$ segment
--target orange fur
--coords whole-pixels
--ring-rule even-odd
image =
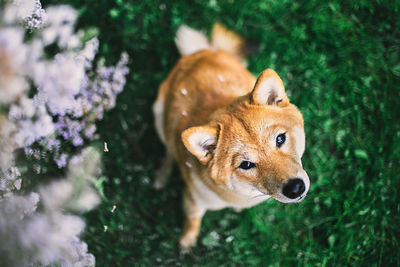
[[[282,81],[272,69],[265,70],[257,79],[245,69],[235,56],[223,51],[202,50],[193,54],[182,57],[160,87],[157,102],[162,111],[155,112],[157,128],[170,154],[176,161],[186,185],[184,197],[186,220],[180,244],[184,248],[188,248],[196,241],[202,216],[208,210],[230,207],[239,209],[253,206],[271,197],[283,202],[298,202],[306,195],[309,185],[308,176],[302,167],[301,159],[304,149],[304,130],[302,114],[289,100],[285,92]],[[303,179],[307,188],[300,198],[291,199],[282,194],[282,188],[294,177]],[[276,145],[276,137],[282,133],[287,134],[286,142],[279,149]],[[244,161],[250,161],[256,164],[254,168],[246,170],[237,167]]]

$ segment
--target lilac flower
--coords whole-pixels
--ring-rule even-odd
[[[10,24],[16,24],[16,23],[24,21],[25,19],[33,14],[35,10],[37,1],[33,0],[15,0],[11,2],[13,3],[9,3],[6,7],[4,11],[4,17],[3,19],[5,23]]]
[[[91,69],[92,67],[92,62],[95,57],[95,56],[98,51],[99,42],[97,38],[92,38],[92,39],[86,42],[84,47],[77,57],[78,58],[83,61],[85,62],[85,68],[87,69]]]
[[[96,131],[96,129],[97,129],[95,124],[93,124],[89,125],[85,130],[84,133],[85,137],[92,140],[92,138],[93,138]]]
[[[83,149],[81,155],[67,154],[69,144],[76,147],[82,148],[86,141],[98,139],[95,122],[102,119],[105,111],[115,106],[117,96],[122,90],[126,82],[128,56],[124,53],[115,67],[101,64],[94,71],[92,63],[98,50],[98,42],[95,38],[83,44],[73,28],[78,13],[69,6],[58,6],[43,10],[39,0],[14,0],[13,4],[7,3],[0,12],[4,16],[0,17],[0,219],[0,252],[2,264],[9,266],[53,265],[70,266],[95,266],[94,256],[88,252],[87,245],[78,238],[85,225],[82,219],[69,213],[88,211],[100,202],[99,196],[93,185],[96,181],[96,176],[101,174],[99,154],[91,149]],[[38,175],[46,170],[42,165],[50,156],[60,169],[69,166],[66,179],[54,181],[45,186],[39,186],[41,211],[36,210],[39,200],[39,194],[33,193],[18,196],[14,193],[22,187],[27,176],[24,166],[16,165],[13,152],[22,147],[30,165]],[[60,51],[53,59],[47,59],[43,48],[51,44],[57,45]],[[33,32],[30,38],[25,38],[25,30],[20,25],[24,25],[32,31],[43,26],[41,32]],[[38,90],[32,98],[27,95],[29,89]]]
[[[20,99],[19,103],[11,106],[9,113],[9,119],[14,122],[18,129],[14,136],[14,139],[19,147],[25,147],[30,145],[41,138],[49,135],[54,132],[54,126],[52,122],[52,119],[46,111],[45,106],[35,106],[33,100],[25,97]]]
[[[103,117],[104,111],[110,109],[114,107],[116,102],[116,95],[121,92],[126,82],[125,76],[130,72],[126,66],[128,62],[128,58],[127,54],[123,53],[120,60],[115,67],[108,67],[101,65],[99,65],[96,71],[96,75],[94,75],[98,78],[90,82],[81,92],[81,97],[80,95],[81,102],[85,103],[87,106],[92,107],[95,112],[96,119],[102,119]]]
[[[5,178],[1,177],[0,180],[0,191],[5,191],[6,189],[7,184],[5,183],[7,182]]]
[[[39,164],[35,164],[37,165],[34,165],[34,169],[36,174],[40,174],[41,172],[41,166]]]
[[[17,146],[15,142],[12,137],[14,132],[16,131],[16,126],[0,114],[0,172],[9,169],[13,164],[13,158],[14,160],[13,152]]]
[[[44,8],[43,10],[39,0],[35,0],[35,6],[33,11],[30,15],[30,16],[25,17],[24,21],[27,26],[28,29],[33,30],[40,28],[44,23],[46,19],[46,14]]]
[[[99,175],[98,168],[99,170],[100,156],[98,152],[91,148],[86,148],[79,156],[75,156],[74,161],[69,161],[68,169],[67,180],[54,182],[42,189],[41,194],[44,206],[49,209],[55,209],[62,206],[65,209],[76,211],[88,211],[99,203],[99,198],[93,187],[95,181],[94,177]]]
[[[54,152],[57,153],[59,151],[61,143],[60,140],[54,138],[54,136],[51,138],[47,138],[43,140],[42,145],[45,147],[46,151]]]
[[[50,111],[54,115],[64,115],[70,112],[81,113],[81,108],[80,103],[74,98],[78,94],[85,76],[85,69],[82,61],[78,60],[72,55],[59,54],[55,56],[54,61],[50,62],[46,62],[39,65],[36,71],[35,77],[35,81],[39,86],[38,91],[47,97],[47,105]]]
[[[32,154],[33,158],[37,160],[40,160],[41,156],[40,150],[36,148],[32,150],[33,153]]]
[[[0,253],[2,257],[2,264],[9,266],[29,266],[33,263],[42,266],[58,264],[62,266],[95,266],[94,256],[88,252],[87,244],[81,241],[79,237],[85,226],[84,221],[77,216],[69,215],[67,211],[85,211],[91,209],[99,203],[99,198],[93,187],[100,159],[99,153],[91,149],[87,149],[76,158],[75,164],[70,164],[67,178],[39,188],[40,196],[35,192],[25,196],[12,195],[8,198],[0,199],[0,246]],[[43,211],[36,211],[40,199]]]
[[[14,188],[18,190],[20,189],[22,180],[20,179],[21,175],[21,174],[18,168],[14,166],[6,170],[0,171],[0,192],[3,191],[3,192],[10,191],[10,188]]]
[[[56,129],[58,133],[62,136],[64,140],[68,140],[71,141],[74,146],[80,146],[83,144],[83,140],[81,136],[81,132],[84,128],[84,124],[80,121],[76,120],[73,120],[68,117],[66,117],[60,116],[55,124]]]
[[[44,28],[41,36],[43,41],[44,45],[49,45],[56,42],[60,48],[74,48],[79,46],[80,42],[79,38],[74,32],[73,26],[74,26],[77,17],[77,13],[72,7],[65,5],[60,5],[47,8],[46,12],[47,14],[47,20],[48,22],[47,27]]]
[[[67,154],[66,154],[62,153],[64,154],[59,155],[59,157],[55,159],[56,165],[57,163],[58,168],[62,168],[66,166],[67,164],[67,156],[68,158]]]
[[[76,47],[80,45],[79,39],[72,29],[76,19],[76,11],[68,6],[62,6],[52,7],[47,10],[48,18],[45,28],[27,44],[24,43],[24,31],[17,24],[23,20],[32,22],[32,27],[36,27],[40,16],[44,14],[39,0],[16,0],[13,5],[7,5],[4,19],[12,26],[5,29],[0,28],[0,50],[1,64],[8,64],[0,69],[0,82],[1,86],[0,95],[0,103],[11,103],[8,119],[15,128],[12,138],[15,145],[7,151],[9,152],[18,147],[23,147],[26,155],[37,160],[47,157],[51,153],[58,166],[65,166],[65,156],[61,156],[60,145],[60,138],[71,142],[74,146],[79,147],[83,145],[85,140],[94,140],[98,138],[95,122],[102,119],[105,111],[115,106],[117,94],[121,92],[126,82],[128,55],[123,53],[121,59],[115,67],[110,67],[100,64],[96,70],[92,71],[92,62],[98,50],[98,40],[95,38],[85,43],[83,49],[71,51],[70,47]],[[55,42],[63,49],[53,60],[44,59],[43,54],[44,46]],[[28,88],[27,80],[32,78],[39,92],[31,99],[24,95]],[[28,147],[38,143],[42,145],[41,151]],[[78,40],[78,45],[71,45],[70,39]],[[5,153],[0,153],[0,160],[7,158]],[[6,74],[4,70],[10,70]]]

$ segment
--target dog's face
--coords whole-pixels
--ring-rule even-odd
[[[259,77],[251,94],[243,97],[215,116],[209,125],[190,128],[183,132],[182,138],[186,148],[208,167],[211,176],[216,183],[225,184],[237,193],[246,195],[250,198],[259,196],[263,194],[271,196],[279,201],[287,203],[302,201],[309,188],[309,179],[302,167],[301,160],[305,147],[305,138],[302,114],[294,105],[290,104],[285,92],[282,81],[274,71],[266,70]]]

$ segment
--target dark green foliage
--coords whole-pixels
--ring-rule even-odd
[[[79,0],[67,1],[78,9],[80,14],[79,27],[97,27],[100,41],[100,54],[112,63],[116,61],[122,51],[127,51],[131,58],[131,72],[126,89],[119,97],[117,106],[99,125],[102,141],[108,142],[110,152],[104,154],[105,175],[109,178],[103,184],[107,200],[96,210],[87,215],[88,226],[85,236],[91,252],[95,254],[98,266],[166,265],[211,266],[225,265],[300,266],[400,266],[400,205],[399,193],[400,131],[400,1],[319,1],[315,0],[301,1],[183,1]],[[173,42],[175,31],[182,23],[198,28],[209,30],[218,20],[259,46],[258,51],[249,57],[249,69],[256,75],[267,67],[274,68],[282,78],[292,101],[304,113],[307,141],[303,163],[311,178],[311,189],[306,199],[298,205],[284,205],[272,200],[238,214],[230,210],[210,212],[205,216],[198,244],[191,255],[180,256],[177,243],[183,218],[180,195],[183,185],[176,170],[166,189],[159,192],[152,189],[151,183],[164,151],[154,131],[151,110],[158,86],[178,59],[178,54]],[[114,213],[110,211],[114,203],[117,207]],[[108,225],[108,232],[103,232],[103,225]]]

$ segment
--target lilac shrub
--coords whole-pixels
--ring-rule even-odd
[[[65,179],[55,181],[39,188],[39,193],[32,192],[25,195],[18,195],[14,194],[0,200],[0,244],[1,264],[5,266],[45,266],[56,263],[62,266],[94,266],[95,262],[94,256],[88,252],[87,245],[78,238],[84,228],[85,224],[81,218],[73,213],[90,210],[99,203],[99,197],[92,185],[99,171],[99,164],[100,160],[99,153],[90,148],[84,150],[74,161],[69,163],[68,173]]]
[[[99,45],[96,37],[82,44],[83,32],[74,32],[74,25],[77,18],[77,12],[69,6],[63,5],[50,7],[44,10],[39,0],[16,0],[0,3],[0,241],[1,263],[10,266],[46,266],[50,265],[73,266],[93,266],[95,261],[86,244],[78,238],[84,227],[84,222],[77,214],[88,211],[98,204],[100,199],[94,187],[97,178],[101,174],[99,153],[90,148],[84,148],[88,143],[99,138],[96,132],[96,121],[101,120],[105,111],[115,107],[116,97],[122,90],[126,82],[128,56],[124,52],[116,66],[106,66],[101,61],[97,65],[93,64]],[[46,162],[52,162],[59,168],[68,168],[66,177],[46,185],[39,185],[34,191],[24,184],[34,175],[28,171],[33,169],[36,174],[44,175],[42,166]],[[29,160],[23,164],[16,160],[15,153],[22,150]],[[57,52],[54,56],[44,52],[49,45],[57,47]]]
[[[7,26],[0,28],[0,43],[4,54],[0,56],[2,64],[8,64],[7,68],[12,75],[8,77],[5,84],[9,90],[0,90],[0,103],[8,101],[11,103],[9,118],[17,127],[16,141],[19,148],[32,146],[27,155],[35,148],[40,147],[42,158],[52,158],[59,168],[65,167],[67,161],[70,156],[62,152],[59,145],[50,145],[60,141],[66,141],[76,147],[82,147],[86,141],[92,141],[98,138],[96,131],[96,121],[102,119],[105,111],[114,107],[117,94],[121,92],[126,82],[128,56],[124,52],[116,66],[105,66],[100,63],[94,71],[92,62],[97,52],[98,46],[98,40],[94,38],[82,45],[80,40],[82,33],[75,33],[73,28],[77,15],[74,9],[65,5],[49,7],[44,14],[39,1],[23,1],[19,0],[10,5],[2,12],[5,19],[2,24]],[[18,16],[24,16],[20,20],[35,20],[34,26],[28,28],[34,29],[43,24],[43,28],[36,32],[29,43],[24,42],[24,31],[18,23]],[[50,60],[46,59],[44,51],[45,46],[56,44],[60,51]],[[34,82],[37,92],[31,99],[21,95],[30,89],[29,82]],[[27,8],[22,8],[22,4],[26,4]]]

